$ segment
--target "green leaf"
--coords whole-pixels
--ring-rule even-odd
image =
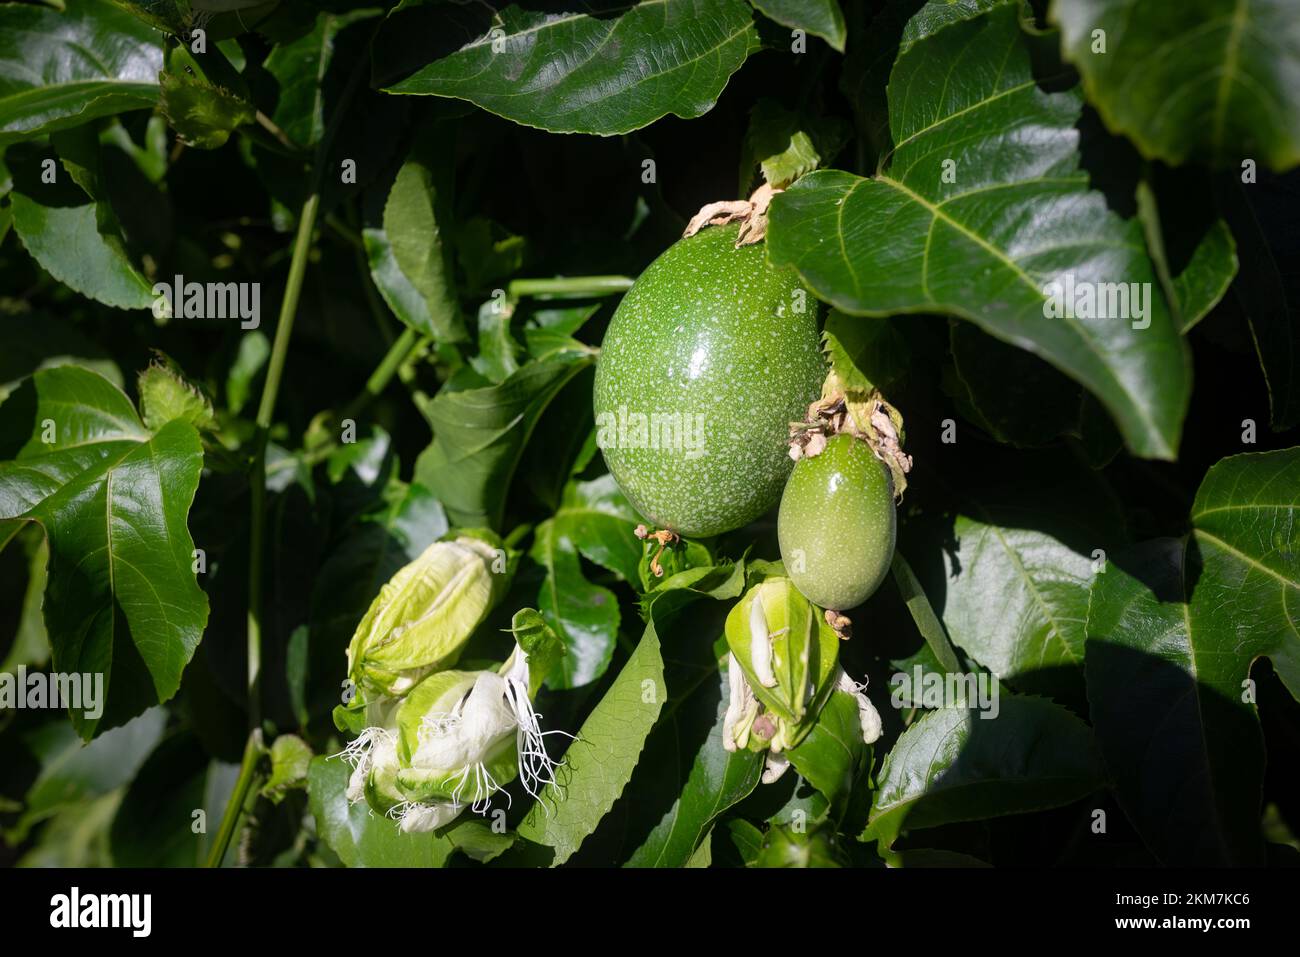
[[[879,839],[883,848],[890,846],[902,831],[1067,805],[1097,789],[1103,780],[1088,726],[1061,707],[1040,698],[1005,695],[1000,697],[997,718],[986,719],[978,709],[948,708],[928,712],[904,732],[885,759],[865,839]]]
[[[1174,280],[1174,289],[1178,302],[1185,332],[1207,315],[1227,291],[1237,271],[1236,243],[1230,230],[1225,222],[1218,219],[1197,246],[1190,261]]]
[[[1047,94],[1036,88],[1014,8],[1006,5],[977,20],[952,24],[898,56],[889,85],[891,131],[895,146],[888,169],[870,180],[832,169],[813,172],[773,199],[767,243],[776,265],[793,265],[819,296],[848,313],[945,312],[974,322],[989,333],[1042,356],[1091,390],[1114,416],[1132,450],[1146,457],[1175,456],[1191,382],[1184,348],[1155,280],[1138,223],[1117,218],[1080,168],[1074,124],[1081,108],[1077,92]],[[1067,278],[1095,291],[1104,283],[1135,283],[1146,304],[1144,319],[1051,317],[1050,283],[1067,284]],[[995,72],[972,67],[988,61],[1005,65]]]
[[[160,75],[161,107],[170,125],[187,145],[202,149],[215,149],[225,144],[234,130],[254,120],[256,111],[252,104],[222,87],[182,75],[164,73]]]
[[[647,624],[643,637],[605,695],[593,710],[564,756],[564,763],[557,771],[557,785],[548,785],[517,830],[522,837],[554,849],[554,865],[563,864],[591,834],[621,794],[635,768],[647,737],[657,720],[665,698],[664,665],[653,620]]]
[[[123,309],[147,309],[154,303],[152,285],[135,265],[126,250],[115,220],[105,219],[106,203],[93,201],[72,205],[44,205],[44,195],[14,191],[11,200],[14,229],[29,253],[56,279],[79,293],[110,306]]]
[[[752,186],[755,166],[760,167],[765,181],[773,187],[781,188],[829,161],[842,149],[849,135],[847,124],[837,117],[822,117],[789,110],[773,99],[760,99],[752,110],[742,149],[739,182],[741,195],[748,195]]]
[[[840,808],[847,801],[865,754],[871,753],[864,741],[856,697],[836,689],[825,703],[812,730],[799,744],[788,752],[788,758],[796,771],[823,794],[833,807]]]
[[[995,7],[1007,4],[1015,0],[929,0],[910,18],[904,28],[899,44],[899,54],[906,52],[915,44],[938,33],[949,26],[979,17]]]
[[[658,776],[671,772],[672,764],[684,765],[690,759],[681,790],[668,811],[627,861],[627,867],[688,867],[693,855],[708,843],[706,839],[715,822],[728,809],[749,795],[760,781],[765,755],[746,750],[727,752],[722,743],[723,722],[729,699],[727,668],[723,665],[695,680],[693,689],[669,703],[670,712],[656,730],[646,755],[659,744],[653,760],[642,760],[645,768],[654,768]],[[691,725],[691,712],[707,711],[711,726],[693,754],[681,754],[683,746],[694,748],[697,740],[686,726]],[[691,640],[704,636],[690,635]]]
[[[601,676],[608,667],[616,641],[620,618],[617,597],[609,590],[591,583],[583,576],[576,547],[558,518],[546,521],[537,527],[530,556],[545,569],[546,575],[538,594],[537,603],[546,621],[564,641],[566,652],[547,679],[552,688],[575,688],[588,684]]]
[[[846,38],[845,22],[837,0],[751,0],[754,8],[776,22],[793,29],[799,29],[824,39],[836,50],[844,53]]]
[[[433,443],[419,456],[415,471],[416,480],[430,488],[445,506],[455,525],[500,527],[511,478],[529,436],[545,408],[565,384],[593,361],[591,355],[565,353],[526,364],[499,385],[456,391],[441,390],[433,399],[427,411],[434,433]]]
[[[362,232],[363,244],[372,281],[395,316],[406,325],[425,335],[433,335],[433,320],[426,301],[419,291],[401,270],[393,253],[392,245],[385,230],[380,226],[367,225]]]
[[[94,797],[108,793],[132,780],[162,735],[167,719],[164,709],[154,707],[121,727],[103,734],[85,746],[69,724],[61,721],[44,724],[25,736],[23,746],[40,763],[40,770],[25,799],[23,811],[18,823],[5,834],[11,844],[20,844],[31,827],[62,809]]]
[[[727,821],[728,836],[742,862],[747,866],[752,866],[761,849],[763,840],[763,832],[749,822],[741,818],[732,818]]]
[[[1086,473],[1081,479],[1019,488],[1013,483],[994,492],[973,496],[960,510],[951,527],[956,546],[945,562],[948,568],[943,618],[953,642],[996,676],[1021,691],[1055,695],[1075,690],[1084,659],[1089,596],[1092,583],[1105,557],[1123,546],[1122,524],[1114,504]],[[1060,502],[1070,502],[1070,509],[1061,509]]]
[[[620,489],[611,474],[587,481],[573,481],[566,486],[561,505],[554,520],[585,558],[616,574],[624,580],[636,586],[639,580],[639,565],[643,550],[642,542],[636,537],[635,528],[642,520]]]
[[[906,606],[934,659],[945,671],[955,673],[961,670],[961,665],[947,635],[924,590],[912,569],[900,551],[896,550],[891,567],[891,571],[903,602]]]
[[[451,252],[443,240],[450,214],[450,179],[454,145],[440,142],[435,156],[429,156],[432,147],[414,150],[398,170],[384,208],[383,229],[394,262],[424,302],[424,313],[429,319],[427,328],[413,327],[444,341],[458,341],[466,338],[453,280]],[[447,139],[449,127],[439,126]],[[396,314],[405,322],[405,310]],[[420,315],[412,309],[409,315]]]
[[[1300,641],[1294,609],[1300,604],[1300,448],[1230,457],[1213,466],[1203,481],[1192,509],[1193,532],[1183,540],[1159,539],[1112,559],[1095,585],[1089,610],[1086,670],[1092,720],[1122,806],[1154,854],[1168,864],[1236,864],[1263,863],[1259,824],[1264,748],[1249,678],[1253,660],[1268,655],[1292,694],[1300,698]]]
[[[312,758],[308,780],[309,804],[320,836],[346,866],[353,867],[443,867],[456,848],[451,839],[433,832],[401,834],[395,821],[372,813],[364,801],[350,805],[345,794],[351,770],[343,759],[319,757]]]
[[[70,715],[79,733],[88,740],[101,728],[114,727],[174,694],[208,620],[208,603],[192,568],[194,546],[186,522],[202,469],[203,453],[197,432],[186,422],[173,421],[150,436],[124,394],[96,373],[68,365],[39,372],[0,405],[0,455],[15,460],[0,462],[0,518],[37,522],[45,531],[50,543],[49,579],[44,607],[55,671],[104,674],[105,701],[99,718],[75,708]]]
[[[462,98],[514,122],[551,131],[615,135],[641,128],[670,113],[687,119],[711,110],[728,79],[759,45],[750,10],[744,0],[652,0],[641,4],[603,3],[594,5],[594,14],[556,15],[511,4],[492,16],[481,7],[439,7],[439,47],[450,52],[421,66],[412,75],[385,87],[388,92]],[[401,9],[385,23],[384,33],[408,31]]]
[[[270,342],[260,330],[253,330],[239,337],[238,351],[227,372],[226,385],[226,397],[229,410],[236,414],[240,412],[252,394],[254,381],[270,357]]]
[[[157,75],[163,63],[162,36],[127,13],[99,0],[65,0],[62,12],[43,5],[8,3],[0,5],[0,146],[82,124],[97,117],[154,106],[159,94]]]
[[[15,632],[12,642],[0,658],[0,671],[15,674],[18,666],[44,666],[49,660],[49,641],[41,610],[47,580],[48,544],[39,530],[29,529],[29,534],[19,534],[17,543],[7,550],[0,545],[0,577],[4,582],[4,598],[18,606]]]
[[[204,751],[198,738],[191,731],[179,730],[164,737],[131,781],[109,831],[114,867],[198,867],[204,864],[224,807],[238,775],[238,765],[213,761]],[[203,822],[196,818],[196,812],[202,812]]]
[[[511,331],[516,307],[514,303],[494,298],[483,303],[478,310],[477,321],[477,332],[478,354],[469,359],[470,365],[485,378],[499,385],[519,368],[518,356],[520,348]]]
[[[828,314],[823,333],[824,350],[833,371],[848,390],[871,392],[874,388],[885,392],[908,372],[910,358],[907,343],[892,319],[873,317],[851,317],[833,308]]]
[[[1243,0],[1193,0],[1175,5],[1126,0],[1054,0],[1050,16],[1061,28],[1062,53],[1080,70],[1088,96],[1112,131],[1131,137],[1143,155],[1176,164],[1195,159],[1233,167],[1250,157],[1278,169],[1287,169],[1300,162],[1300,106],[1293,94],[1300,69],[1300,25],[1290,4],[1276,0],[1248,3]],[[1096,31],[1103,31],[1105,50],[1099,53]]]
[[[275,803],[282,801],[289,791],[306,787],[311,762],[314,755],[312,749],[302,738],[292,734],[284,734],[277,737],[270,750],[271,772],[260,793]]]
[[[277,43],[262,66],[279,84],[278,98],[270,119],[295,143],[303,147],[315,147],[324,135],[327,122],[325,98],[322,94],[322,80],[332,65],[338,36],[352,24],[376,16],[379,11],[374,9],[361,9],[342,14],[323,12],[318,15],[310,31],[288,41]]]

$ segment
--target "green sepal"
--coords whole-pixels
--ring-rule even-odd
[[[818,609],[802,596],[787,578],[770,577],[751,588],[729,613],[725,627],[728,647],[739,664],[755,696],[776,726],[771,742],[776,750],[795,746],[813,728],[818,711],[833,689],[840,640]],[[764,685],[755,668],[751,648],[751,616],[755,600],[760,602],[771,649],[771,673],[776,682],[774,686]]]
[[[529,681],[529,696],[535,696],[540,689],[546,676],[565,653],[565,644],[546,622],[540,612],[531,608],[522,608],[512,617],[511,630],[517,644],[528,655]],[[514,656],[501,666],[500,672],[504,674],[508,671]]]

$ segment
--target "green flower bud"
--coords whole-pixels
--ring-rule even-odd
[[[393,710],[389,726],[366,728],[343,754],[355,766],[348,790],[349,801],[365,800],[373,810],[397,819],[403,832],[428,831],[451,822],[466,807],[485,814],[495,793],[518,777],[527,792],[536,796],[544,785],[554,783],[554,763],[546,752],[545,737],[564,732],[543,732],[530,700],[563,647],[534,611],[526,609],[515,616],[516,648],[508,661],[496,669],[436,671],[418,682]]]
[[[724,723],[724,746],[731,750],[742,748],[780,752],[797,744],[810,731],[823,704],[835,685],[840,640],[815,607],[785,578],[770,578],[750,589],[728,616],[725,628],[730,653],[729,674],[731,700]]]
[[[502,553],[480,538],[463,535],[452,541],[437,541],[385,583],[356,630],[348,650],[349,676],[360,691],[398,697],[407,694],[424,676],[454,664],[464,644],[487,615],[505,584],[504,568],[499,565]]]

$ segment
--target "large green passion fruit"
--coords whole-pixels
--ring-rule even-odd
[[[711,536],[742,526],[774,506],[792,466],[787,447],[789,422],[803,419],[808,404],[817,397],[826,372],[820,351],[817,301],[792,272],[771,269],[760,244],[734,249],[738,226],[708,228],[673,245],[651,264],[624,297],[609,326],[597,365],[594,398],[599,444],[617,482],[639,512],[657,525],[687,536]]]
[[[896,539],[896,512],[889,470],[866,443],[846,434],[831,437],[820,454],[797,462],[783,493],[778,520],[779,547],[788,576],[807,599],[824,608],[843,610],[862,604],[880,584],[891,565]]]

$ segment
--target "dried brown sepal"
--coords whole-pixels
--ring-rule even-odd
[[[666,529],[662,530],[654,530],[643,524],[638,524],[633,532],[637,538],[642,540],[651,539],[657,541],[659,546],[651,560],[650,566],[653,573],[656,577],[663,577],[664,571],[659,560],[665,548],[680,540],[680,536],[676,533]]]
[[[746,200],[723,201],[706,204],[689,222],[683,234],[684,238],[691,236],[706,226],[727,224],[738,221],[742,224],[737,237],[736,248],[762,241],[766,235],[768,209],[772,198],[780,190],[764,183]]]
[[[900,413],[886,401],[878,390],[867,392],[846,389],[833,371],[824,384],[822,397],[809,405],[806,421],[790,424],[790,457],[796,461],[802,458],[816,456],[824,449],[829,438],[841,434],[848,434],[868,444],[874,453],[890,470],[896,500],[901,498],[907,485],[906,477],[913,465],[913,460],[902,448],[903,419]]]
[[[839,612],[828,609],[824,611],[824,616],[827,623],[841,640],[849,640],[852,636],[852,624],[850,619]]]

